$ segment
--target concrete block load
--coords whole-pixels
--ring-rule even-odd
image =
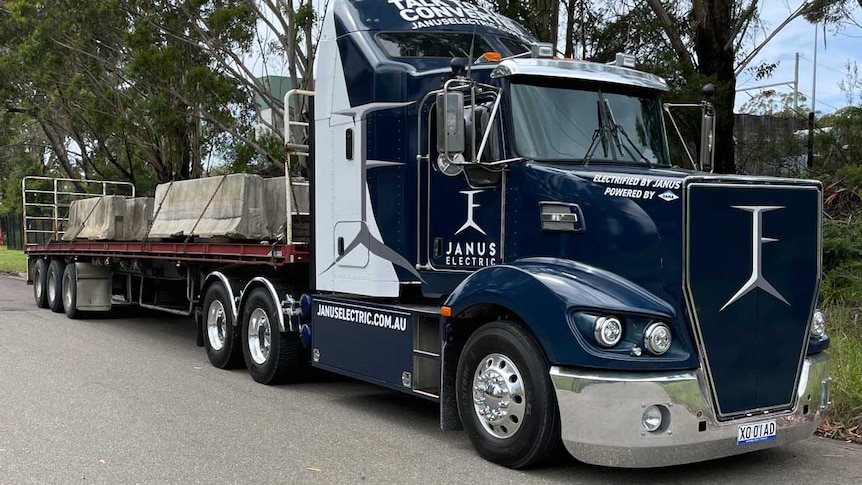
[[[156,191],[156,203],[153,223],[148,238],[172,238],[192,236],[204,238],[259,239],[270,238],[265,202],[264,180],[260,176],[248,174],[233,174],[229,175],[189,180],[157,185]]]
[[[152,219],[153,207],[153,198],[132,198],[114,195],[108,195],[73,201],[70,205],[69,212],[69,221],[67,229],[63,236],[63,240],[69,241],[77,239],[96,240],[129,241],[142,240]]]

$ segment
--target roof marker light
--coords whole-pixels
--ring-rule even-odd
[[[541,58],[550,59],[554,57],[554,49],[553,44],[549,43],[540,43],[536,42],[531,45],[531,58]]]

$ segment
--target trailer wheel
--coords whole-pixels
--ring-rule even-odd
[[[46,281],[47,297],[48,306],[53,312],[60,313],[64,312],[62,292],[62,283],[64,271],[66,265],[63,261],[55,259],[51,261],[48,269]]]
[[[549,364],[535,339],[519,325],[504,320],[483,325],[467,341],[460,357],[457,372],[457,401],[462,424],[477,452],[487,460],[511,468],[528,467],[553,456],[561,449],[560,420],[555,393],[548,374]]]
[[[205,313],[203,321],[203,339],[207,355],[212,365],[218,368],[225,369],[241,367],[243,359],[240,338],[240,329],[235,324],[228,294],[222,283],[216,282],[207,289],[203,303],[203,309]]]
[[[33,275],[34,297],[35,302],[38,308],[48,308],[46,275],[47,271],[47,267],[46,260],[40,258],[36,260],[33,266]]]
[[[62,305],[68,318],[73,319],[81,318],[81,313],[77,308],[77,280],[76,265],[74,263],[66,265],[62,275]]]
[[[244,308],[242,318],[242,345],[246,366],[255,381],[269,385],[299,380],[304,374],[307,353],[302,347],[299,332],[279,332],[277,314],[279,310],[268,291],[262,288],[253,289]]]

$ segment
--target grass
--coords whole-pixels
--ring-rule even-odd
[[[13,250],[7,250],[4,246],[0,246],[0,271],[11,272],[26,272],[27,268],[27,258],[23,251]]]
[[[845,438],[859,437],[859,432],[862,428],[862,309],[833,304],[824,308],[828,318],[827,329],[831,340],[828,352],[831,358],[830,371],[833,380],[831,385],[833,405],[829,413],[830,423],[834,428],[844,431],[838,435]]]

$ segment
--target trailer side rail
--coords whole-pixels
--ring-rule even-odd
[[[22,179],[23,234],[25,247],[34,244],[42,244],[62,239],[67,228],[69,207],[73,201],[91,197],[110,195],[135,196],[135,186],[128,182],[105,181],[37,176],[27,176]]]
[[[249,264],[268,264],[276,266],[308,261],[309,252],[307,247],[291,245],[269,245],[246,243],[214,242],[196,242],[192,243],[174,242],[119,242],[75,241],[69,242],[25,245],[25,251],[32,256],[78,256],[113,258],[117,257],[179,261],[186,261]]]

